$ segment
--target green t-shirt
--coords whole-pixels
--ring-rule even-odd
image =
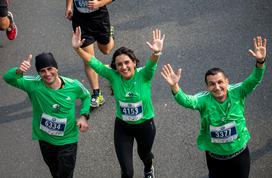
[[[251,75],[247,79],[240,83],[233,85],[229,85],[227,93],[227,99],[222,103],[218,102],[211,94],[210,92],[201,92],[195,95],[189,95],[185,94],[181,89],[174,95],[175,99],[179,104],[183,106],[200,112],[201,122],[200,130],[197,141],[198,146],[200,150],[207,151],[220,155],[229,155],[234,153],[240,150],[245,147],[247,143],[250,138],[249,132],[246,126],[246,122],[244,114],[245,100],[246,96],[255,89],[257,85],[261,82],[264,74],[265,68],[255,68]]]
[[[154,111],[152,101],[152,93],[151,95],[152,84],[151,82],[155,72],[158,63],[148,60],[145,66],[140,68],[137,68],[133,77],[128,80],[123,79],[123,78],[117,71],[107,67],[94,57],[92,57],[88,64],[92,68],[101,76],[107,79],[111,84],[116,102],[116,117],[130,124],[138,124],[142,123],[146,120],[150,119],[154,117]]]
[[[6,82],[11,85],[17,88],[21,89],[27,93],[31,101],[33,109],[32,136],[34,140],[42,140],[54,145],[63,145],[78,142],[78,128],[76,125],[75,111],[76,99],[81,99],[81,105],[80,114],[88,114],[90,105],[90,94],[88,91],[79,81],[63,77],[60,78],[64,81],[64,87],[60,89],[56,90],[46,87],[44,83],[39,76],[23,76],[23,74],[16,74],[17,68],[12,68],[3,77]]]

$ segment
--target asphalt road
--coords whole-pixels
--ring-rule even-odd
[[[143,65],[150,52],[145,42],[151,39],[151,29],[159,28],[166,34],[165,49],[158,65],[158,69],[153,81],[153,99],[156,115],[155,120],[157,128],[157,133],[153,150],[155,155],[155,170],[157,178],[206,178],[208,174],[204,154],[196,148],[196,139],[199,128],[199,113],[185,109],[174,102],[170,90],[160,75],[160,71],[163,64],[171,63],[175,69],[182,68],[183,72],[180,84],[189,95],[205,89],[204,76],[207,69],[214,67],[222,67],[228,75],[231,83],[236,83],[241,81],[249,75],[255,64],[254,60],[248,56],[247,52],[252,46],[252,38],[257,35],[268,37],[268,45],[267,70],[262,84],[246,100],[246,112],[247,124],[252,137],[249,143],[249,147],[251,151],[251,178],[272,178],[272,112],[271,101],[272,97],[271,62],[272,0],[170,0],[166,1],[160,0],[137,1],[119,0],[109,5],[109,9],[112,23],[115,27],[116,48],[123,46],[133,49]],[[65,1],[16,0],[11,2],[10,10],[13,12],[19,31],[17,39],[13,41],[8,41],[4,32],[0,32],[0,73],[1,77],[9,68],[19,65],[22,59],[30,53],[34,56],[42,52],[52,52],[57,60],[61,74],[82,81],[86,87],[89,87],[84,74],[82,62],[71,47],[71,23],[64,18]],[[50,177],[49,171],[42,159],[37,142],[31,140],[31,105],[25,93],[9,86],[0,79],[0,177],[7,178],[46,178]],[[100,108],[92,112],[90,122],[91,128],[89,132],[80,135],[79,147],[74,178],[119,178],[120,170],[113,145],[114,99],[110,94],[109,83],[101,78],[100,83],[107,102]],[[143,177],[143,168],[135,148],[134,157],[135,178]],[[104,63],[109,63],[112,55],[104,56],[97,50],[96,54]],[[27,74],[36,74],[34,66]]]

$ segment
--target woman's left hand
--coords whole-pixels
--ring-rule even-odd
[[[153,36],[152,34],[153,39],[151,43],[147,42],[146,43],[153,52],[153,54],[157,54],[157,55],[161,54],[163,48],[164,38],[165,40],[165,35],[164,33],[161,37],[161,31],[159,29],[155,29],[157,30],[153,31]]]
[[[75,50],[76,49],[80,48],[83,43],[84,43],[85,39],[82,39],[81,41],[81,29],[79,25],[77,28],[76,26],[76,28],[72,35],[72,46]]]

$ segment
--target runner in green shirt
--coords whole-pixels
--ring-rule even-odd
[[[58,67],[53,55],[50,53],[43,53],[35,57],[36,61],[35,65],[39,76],[24,76],[24,74],[31,66],[32,55],[29,55],[28,58],[23,60],[19,67],[12,68],[3,77],[5,81],[9,84],[26,92],[30,99],[33,107],[32,136],[34,140],[39,140],[40,147],[44,160],[48,166],[53,177],[57,178],[61,177],[66,178],[72,177],[75,165],[77,149],[78,135],[78,130],[85,133],[89,128],[88,124],[90,99],[90,95],[88,91],[79,81],[64,77],[58,75]],[[75,113],[76,99],[80,99],[82,103],[80,112],[81,116],[77,121],[75,117]]]
[[[154,168],[152,164],[153,157],[154,157],[151,151],[155,136],[154,111],[151,96],[152,79],[157,67],[157,62],[161,53],[165,36],[161,35],[161,31],[157,29],[153,32],[153,40],[151,44],[147,42],[148,45],[153,52],[144,67],[136,68],[139,61],[134,54],[133,51],[125,47],[121,47],[114,52],[111,64],[111,68],[104,66],[98,59],[86,52],[80,47],[85,39],[81,40],[81,31],[79,26],[73,34],[72,45],[75,50],[88,65],[92,68],[101,76],[107,79],[111,84],[116,102],[116,116],[114,134],[114,140],[116,153],[121,167],[121,178],[133,178],[133,145],[134,139],[136,139],[138,148],[137,147],[138,153],[145,167],[144,170],[144,177],[149,178],[154,178]]]
[[[250,140],[250,135],[246,126],[246,122],[244,112],[245,99],[248,94],[253,91],[262,80],[265,69],[266,45],[267,41],[259,36],[253,39],[254,50],[249,50],[249,52],[256,60],[256,66],[250,76],[242,82],[234,85],[229,85],[229,81],[223,70],[219,68],[214,68],[207,71],[205,77],[208,91],[199,93],[195,95],[189,95],[185,94],[178,84],[181,76],[181,68],[175,73],[170,64],[164,65],[161,73],[171,88],[176,101],[183,106],[200,112],[201,124],[199,135],[197,141],[198,148],[201,150],[206,151],[206,158],[209,171],[209,177],[212,178],[234,177],[245,178],[249,177],[250,163],[249,151],[246,143]]]

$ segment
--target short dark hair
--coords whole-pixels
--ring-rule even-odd
[[[207,76],[211,75],[215,75],[219,73],[222,73],[226,79],[227,77],[223,69],[219,68],[212,68],[208,70],[205,75],[205,83],[208,84],[207,81]]]
[[[130,49],[125,47],[121,47],[115,51],[113,55],[110,67],[115,70],[116,70],[116,65],[115,60],[116,62],[116,57],[122,54],[124,54],[128,56],[132,61],[136,63],[136,67],[138,66],[140,62],[135,55],[133,51],[133,50]]]

